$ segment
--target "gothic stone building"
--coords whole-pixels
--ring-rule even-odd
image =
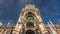
[[[25,9],[24,7],[20,13],[19,18],[16,25],[11,25],[13,26],[8,25],[10,24],[9,22],[7,25],[3,25],[3,27],[0,23],[0,34],[60,34],[60,26],[52,23],[52,21],[48,20],[50,21],[46,24],[44,24],[42,19],[40,13],[39,9],[34,6],[34,5],[29,4],[25,6]]]

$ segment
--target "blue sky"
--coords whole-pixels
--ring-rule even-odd
[[[41,16],[43,20],[44,23],[46,23],[50,20],[49,19],[52,21],[54,22],[52,23],[59,24],[60,24],[59,22],[60,18],[60,0],[0,0],[0,20],[2,20],[2,23],[5,24],[7,24],[10,20],[12,25],[13,22],[15,25],[19,17],[19,14],[22,8],[24,8],[26,4],[33,4],[40,10]]]

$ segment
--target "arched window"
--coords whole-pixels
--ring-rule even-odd
[[[30,12],[28,12],[25,17],[27,17],[25,18],[29,20],[34,19],[35,16],[34,13]]]
[[[36,33],[32,30],[28,30],[27,29],[26,34],[34,34]]]
[[[30,27],[34,27],[34,24],[32,22],[28,22],[27,21],[26,26]]]

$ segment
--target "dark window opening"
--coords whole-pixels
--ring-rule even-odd
[[[34,34],[36,33],[32,30],[28,30],[27,29],[26,34]]]
[[[32,12],[28,12],[28,14],[32,14]]]
[[[33,27],[35,25],[31,22],[28,22],[27,21],[26,26]]]

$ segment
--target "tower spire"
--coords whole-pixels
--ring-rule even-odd
[[[53,28],[55,27],[51,26],[51,23],[48,22],[48,26],[50,29],[52,34],[58,34],[57,30]]]
[[[49,23],[53,24],[51,20],[49,20]]]
[[[52,26],[54,27],[54,25],[50,19],[49,22],[51,25]]]
[[[7,25],[8,26],[10,26],[10,20]]]
[[[2,26],[2,20],[0,20],[0,26]]]

